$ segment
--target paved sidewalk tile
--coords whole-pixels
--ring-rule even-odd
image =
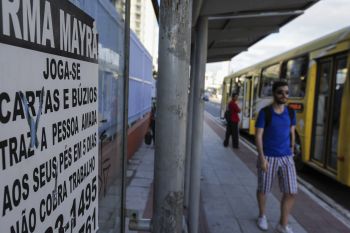
[[[255,195],[257,183],[257,178],[250,170],[235,154],[229,147],[226,148],[222,146],[222,141],[206,123],[204,123],[203,149],[201,189],[204,208],[206,213],[209,230],[212,233],[223,233],[227,232],[234,233],[250,233],[261,232],[256,225],[256,218],[258,214],[258,209]],[[267,214],[269,221],[270,232],[272,232],[279,219],[279,213],[280,205],[278,200],[272,195],[268,195],[267,202]],[[291,215],[290,222],[292,227],[296,233],[304,233],[306,232],[295,220]]]
[[[149,196],[151,185],[153,181],[154,155],[154,148],[150,146],[143,144],[128,163],[128,168],[130,164],[136,167],[130,183],[127,187],[126,192],[127,192],[126,199],[126,209],[138,210],[141,217],[143,216]],[[125,233],[135,233],[135,231],[130,231],[128,228],[129,219],[127,217],[126,222],[126,228]]]

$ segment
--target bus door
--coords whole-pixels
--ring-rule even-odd
[[[339,125],[340,121],[343,91],[347,72],[347,56],[343,54],[344,55],[339,55],[329,58],[319,60],[317,64],[318,69],[317,76],[315,99],[314,121],[313,140],[313,146],[314,148],[311,157],[319,163],[325,168],[334,172],[337,170],[337,165],[339,134]]]
[[[226,92],[227,94],[229,90],[228,88],[229,88],[227,83],[226,82],[226,81],[223,82],[222,91],[222,97],[221,106],[221,110],[220,114],[221,118],[224,118],[224,113],[226,110],[227,100],[227,96]]]
[[[240,105],[242,112],[242,129],[248,129],[249,127],[249,123],[251,115],[251,97],[252,77],[246,77],[243,84],[244,91],[243,92],[243,101],[241,107]]]

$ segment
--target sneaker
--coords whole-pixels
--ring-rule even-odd
[[[224,141],[223,143],[224,147],[227,147],[228,145],[228,141]]]
[[[285,227],[281,226],[283,225],[278,224],[275,229],[274,233],[293,233],[293,230],[288,225]]]
[[[258,218],[257,223],[257,225],[261,230],[266,231],[268,230],[268,224],[266,216],[265,215],[263,216]]]

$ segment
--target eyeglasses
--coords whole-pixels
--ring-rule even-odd
[[[289,91],[278,90],[277,92],[276,90],[276,94],[280,95],[284,95],[283,94],[287,96],[288,94],[289,96]]]

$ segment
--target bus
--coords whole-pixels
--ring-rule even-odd
[[[241,116],[240,129],[251,135],[255,135],[255,123],[258,111],[272,102],[272,85],[274,81],[281,79],[287,81],[289,88],[289,95],[288,106],[296,111],[297,122],[296,130],[295,160],[297,168],[308,165],[350,187],[350,80],[349,76],[350,56],[350,26],[274,57],[234,73],[224,78],[221,108],[221,117],[223,117],[232,92],[239,93],[239,103],[242,109]]]

